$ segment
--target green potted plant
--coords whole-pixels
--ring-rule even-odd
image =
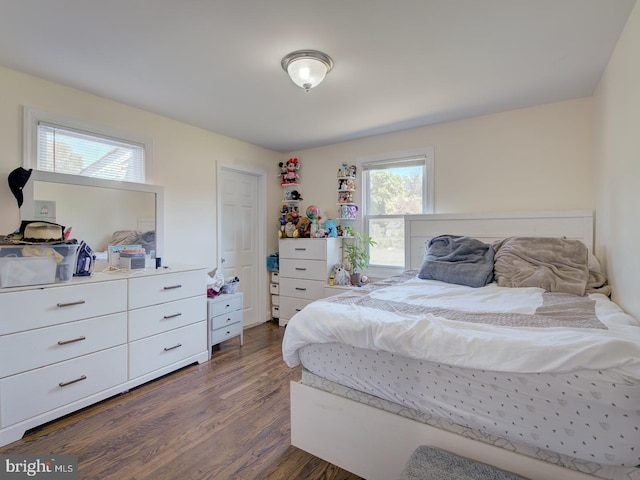
[[[368,267],[370,258],[369,247],[376,245],[376,242],[366,234],[357,232],[353,232],[353,237],[344,237],[342,243],[343,257],[349,265],[351,272],[351,283],[357,286],[360,282],[360,278],[363,270]]]

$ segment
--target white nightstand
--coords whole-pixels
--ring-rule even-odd
[[[236,336],[240,336],[240,345],[243,345],[243,294],[239,292],[232,294],[224,294],[207,300],[208,322],[208,339],[209,355],[211,352],[211,347]]]

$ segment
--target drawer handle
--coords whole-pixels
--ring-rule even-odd
[[[178,317],[182,315],[183,314],[179,312],[172,315],[166,315],[162,318],[166,319],[169,319]]]
[[[233,320],[231,318],[227,318],[226,321],[227,323]]]
[[[163,287],[165,291],[166,290],[170,290],[180,288],[183,286],[180,284],[176,284],[178,285],[167,286]]]
[[[306,251],[306,248],[294,248],[294,250],[299,251]]]
[[[79,300],[79,301],[64,303],[57,303],[57,307],[64,307],[78,305],[84,304],[87,303],[83,300]]]
[[[177,345],[170,347],[166,347],[165,346],[164,351],[168,351],[173,350],[182,346],[182,344],[178,343]]]
[[[83,375],[78,378],[70,381],[65,382],[61,382],[59,383],[59,387],[64,387],[87,379],[86,375]]]
[[[57,342],[58,345],[64,345],[74,343],[76,342],[85,340],[86,338],[85,336],[81,336],[79,337],[74,339],[68,340],[62,340]]]
[[[305,291],[308,289],[301,287],[297,287],[294,289],[301,291]]]
[[[300,267],[296,267],[295,270],[300,271],[306,271],[307,269],[308,268]]]
[[[296,312],[300,312],[302,310],[300,309],[295,309]]]

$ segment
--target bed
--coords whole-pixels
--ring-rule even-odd
[[[283,341],[283,357],[289,366],[303,365],[302,380],[291,384],[291,444],[369,480],[396,478],[412,451],[423,443],[535,479],[640,478],[640,324],[608,299],[606,282],[591,283],[590,294],[580,295],[531,286],[505,286],[504,263],[512,237],[544,239],[543,246],[557,239],[581,243],[592,258],[593,222],[591,211],[498,214],[406,216],[405,221],[406,264],[408,272],[310,304],[290,320]],[[494,262],[495,278],[479,287],[416,277],[423,274],[426,242],[431,256],[437,239],[444,234],[447,241],[460,236],[496,246]],[[587,265],[590,283],[595,264]]]

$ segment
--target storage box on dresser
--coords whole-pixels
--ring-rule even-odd
[[[279,239],[279,292],[280,298],[279,315],[279,325],[284,326],[295,313],[311,302],[324,297],[324,288],[328,282],[328,278],[335,264],[341,261],[341,239],[337,238]]]
[[[209,324],[208,328],[209,342],[209,354],[211,350],[211,347],[236,336],[240,336],[240,345],[243,345],[243,294],[240,292],[231,294],[223,294],[213,298],[208,299],[208,314]]]
[[[129,389],[189,364],[207,360],[206,333],[206,291],[201,280],[204,270],[192,266],[170,270],[145,270],[131,275],[124,273],[100,273],[66,282],[33,287],[0,288],[0,386],[0,446],[20,438],[29,429]]]

